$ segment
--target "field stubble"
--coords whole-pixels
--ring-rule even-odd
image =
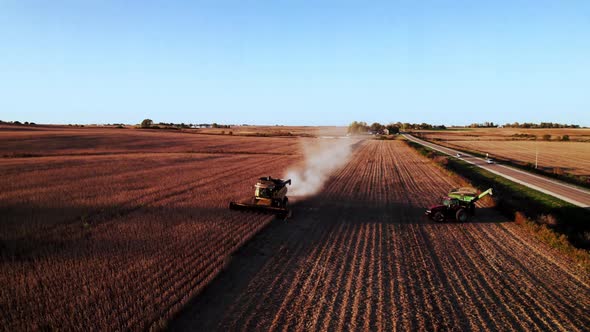
[[[576,267],[542,243],[532,238],[518,225],[508,222],[484,204],[479,207],[477,220],[464,224],[450,223],[436,224],[423,218],[424,207],[436,203],[447,190],[457,184],[428,161],[399,141],[367,141],[355,151],[352,160],[329,180],[323,191],[311,199],[297,203],[297,216],[284,225],[274,225],[246,246],[226,273],[184,312],[170,326],[175,329],[262,330],[436,330],[440,329],[503,330],[525,329],[582,331],[590,322],[588,314],[590,289],[587,278]],[[263,246],[263,258],[256,257],[258,268],[245,270],[241,267],[250,264],[258,246]]]

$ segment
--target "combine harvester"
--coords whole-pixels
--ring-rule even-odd
[[[462,222],[467,222],[470,216],[475,215],[475,203],[486,195],[493,195],[492,187],[478,195],[476,189],[463,187],[463,188],[452,189],[449,193],[448,196],[443,198],[442,204],[430,207],[425,214],[433,220],[439,222],[443,222],[446,220],[456,220]]]
[[[291,179],[286,180],[269,177],[261,177],[253,188],[255,188],[254,197],[248,202],[243,203],[235,202],[230,202],[229,208],[233,210],[258,212],[275,214],[278,218],[286,218],[290,216],[290,211],[287,207],[288,199],[286,196],[288,190],[286,184],[291,185]]]

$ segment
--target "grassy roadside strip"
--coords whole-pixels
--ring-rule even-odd
[[[590,178],[583,176],[576,175],[565,173],[559,168],[557,168],[553,171],[550,171],[544,168],[535,168],[533,164],[529,163],[521,162],[505,158],[501,156],[494,155],[493,158],[503,164],[532,173],[552,178],[561,181],[588,189],[590,189]],[[486,158],[486,154],[475,150],[469,149],[443,141],[431,140],[424,137],[418,136],[421,139],[431,143],[440,145],[467,153],[482,158]],[[556,170],[560,171],[557,173],[554,171]]]
[[[590,272],[590,225],[590,211],[578,207],[571,204],[506,179],[458,159],[452,158],[413,142],[404,139],[404,142],[421,154],[431,159],[442,168],[463,181],[459,181],[471,184],[479,188],[494,188],[494,195],[492,199],[497,210],[526,229],[537,238],[571,258],[586,271]]]

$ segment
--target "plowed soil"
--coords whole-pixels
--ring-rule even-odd
[[[458,184],[428,161],[399,141],[367,141],[355,150],[353,159],[330,179],[322,192],[312,198],[294,203],[294,217],[287,222],[274,222],[237,253],[229,267],[182,311],[169,326],[172,330],[323,330],[402,330],[549,330],[582,331],[590,326],[590,289],[587,277],[566,259],[533,238],[517,225],[507,221],[485,206],[480,206],[473,221],[462,224],[452,222],[437,224],[423,217],[424,207],[437,203],[447,190]]]

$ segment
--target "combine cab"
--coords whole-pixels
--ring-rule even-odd
[[[441,205],[433,206],[426,211],[426,215],[435,221],[439,222],[443,222],[446,220],[456,220],[462,222],[467,222],[471,216],[475,215],[475,203],[480,199],[487,195],[492,195],[492,188],[489,189],[478,195],[476,190],[472,188],[458,188],[450,191],[447,197],[443,198],[443,201]]]
[[[291,179],[286,180],[269,177],[261,177],[254,187],[255,191],[254,196],[249,202],[230,202],[229,208],[233,210],[260,212],[274,214],[281,218],[285,218],[289,216],[291,212],[287,209],[288,199],[286,196],[287,192],[287,184],[291,186]]]

